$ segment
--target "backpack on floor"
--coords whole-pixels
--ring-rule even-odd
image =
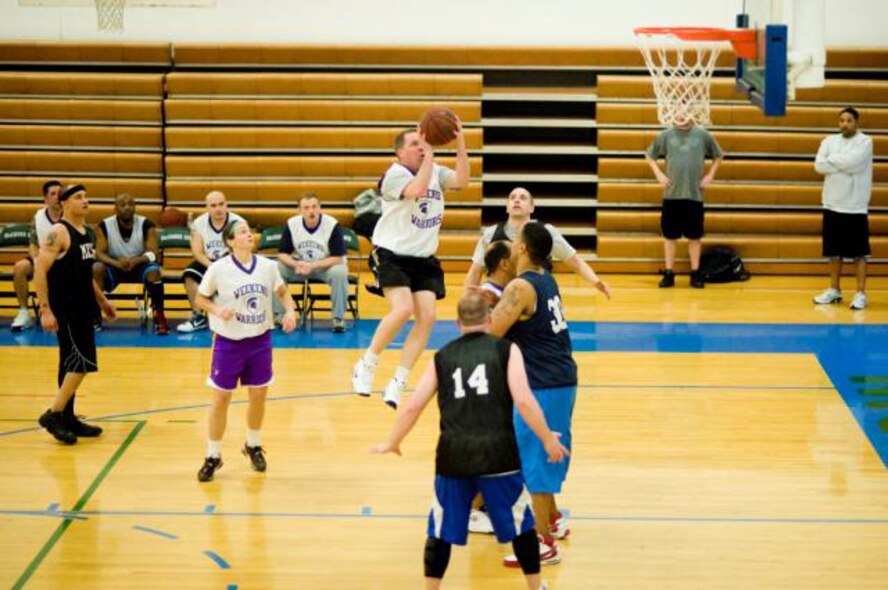
[[[708,250],[701,255],[700,268],[706,282],[711,283],[723,283],[749,280],[751,275],[745,268],[739,255],[729,247],[717,246]]]

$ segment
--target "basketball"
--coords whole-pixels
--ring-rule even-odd
[[[448,109],[444,108],[434,108],[427,111],[420,122],[420,131],[425,136],[425,140],[432,146],[443,146],[453,141],[458,127],[456,115]]]
[[[161,227],[176,227],[185,226],[187,222],[187,215],[180,209],[173,207],[167,207],[161,212],[160,219],[160,223]]]

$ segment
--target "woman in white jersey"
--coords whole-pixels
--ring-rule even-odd
[[[215,333],[211,371],[206,383],[215,389],[214,401],[209,413],[209,436],[207,456],[198,474],[199,482],[211,481],[216,471],[222,466],[221,447],[231,395],[239,383],[248,388],[247,441],[242,451],[250,460],[255,471],[265,471],[266,465],[260,435],[268,386],[273,381],[272,368],[271,333],[274,327],[272,297],[276,295],[285,308],[282,326],[285,333],[293,332],[296,325],[295,305],[275,263],[269,259],[253,254],[254,236],[245,220],[230,222],[224,231],[224,239],[232,253],[212,263],[203,276],[196,298],[197,307],[207,313],[211,330]]]
[[[404,344],[399,367],[383,393],[384,402],[396,409],[401,395],[406,387],[407,376],[426,345],[436,317],[436,300],[445,297],[442,267],[435,255],[444,212],[444,190],[460,190],[469,183],[469,161],[460,123],[455,135],[457,154],[455,171],[435,164],[433,150],[417,129],[402,131],[395,140],[395,151],[398,161],[392,164],[379,183],[384,205],[382,215],[374,230],[371,266],[376,277],[376,287],[390,303],[390,311],[380,322],[369,347],[354,368],[352,387],[357,394],[367,396],[371,392],[378,356],[394,338],[412,315],[415,321]]]

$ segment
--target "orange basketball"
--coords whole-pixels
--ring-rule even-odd
[[[159,219],[161,227],[178,227],[185,226],[187,222],[187,215],[179,209],[174,207],[167,207],[162,211]]]
[[[453,141],[458,128],[456,115],[448,109],[444,108],[435,108],[427,110],[420,124],[420,132],[425,135],[425,139],[431,146],[443,146]]]

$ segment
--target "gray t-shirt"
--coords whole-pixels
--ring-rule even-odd
[[[553,241],[552,258],[556,261],[563,261],[575,255],[576,251],[565,239],[555,227],[550,224],[544,224],[552,237]],[[486,251],[492,240],[496,229],[496,224],[484,229],[481,237],[477,244],[472,257],[472,262],[477,265],[484,267],[484,258]],[[510,241],[514,241],[517,234],[516,230],[506,222],[504,229],[506,235]]]
[[[710,133],[700,127],[694,126],[686,130],[673,127],[660,133],[647,150],[647,156],[653,160],[666,157],[666,175],[672,182],[664,191],[664,199],[688,199],[703,202],[703,195],[699,185],[704,173],[705,159],[716,159],[722,156],[722,150]]]

